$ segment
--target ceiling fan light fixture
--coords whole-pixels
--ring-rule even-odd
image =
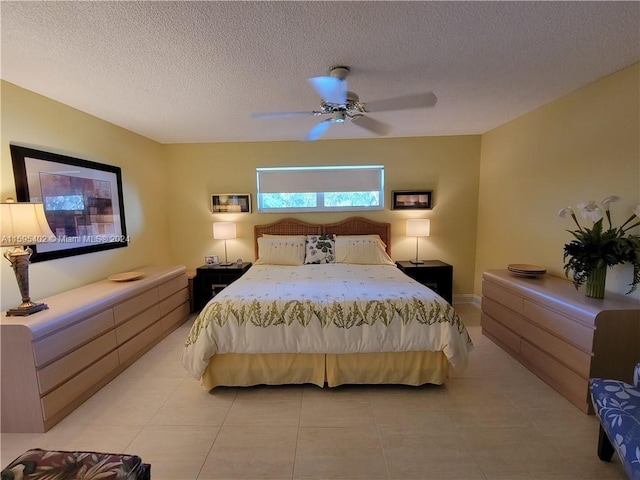
[[[350,71],[349,67],[343,66],[338,66],[333,68],[332,68],[330,72],[330,76],[337,78],[344,81],[350,72]]]
[[[318,140],[333,123],[344,123],[347,116],[356,125],[376,135],[382,136],[388,134],[390,128],[387,124],[363,114],[399,110],[434,107],[438,98],[431,92],[406,95],[371,102],[361,103],[359,97],[356,93],[347,90],[347,77],[351,71],[347,66],[336,66],[331,69],[328,76],[320,76],[307,79],[308,83],[314,88],[322,100],[319,111],[301,112],[287,112],[254,114],[253,118],[274,118],[303,115],[324,116],[330,116],[314,126],[305,138],[306,141]]]

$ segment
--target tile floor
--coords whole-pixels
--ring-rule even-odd
[[[481,334],[478,309],[470,304],[455,305],[467,325],[475,344],[468,369],[442,386],[407,387],[399,386],[353,386],[330,389],[307,386],[220,388],[210,393],[202,389],[196,380],[187,377],[180,363],[181,346],[191,322],[186,323],[46,434],[1,434],[1,463],[3,467],[20,453],[31,447],[135,453],[152,465],[152,480],[237,479],[492,479],[543,479],[582,480],[625,479],[625,475],[617,456],[611,464],[600,462],[596,455],[598,424],[594,416],[585,415]]]

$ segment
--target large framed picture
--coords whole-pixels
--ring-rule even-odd
[[[211,194],[211,207],[213,213],[251,213],[251,194]]]
[[[30,262],[36,262],[124,247],[128,245],[122,189],[121,168],[86,160],[15,145],[10,145],[16,188],[17,200],[21,202],[43,202],[46,217],[55,238],[31,247],[34,251]]]
[[[423,191],[392,191],[392,203],[391,208],[394,210],[401,210],[432,209],[432,191],[428,190]]]

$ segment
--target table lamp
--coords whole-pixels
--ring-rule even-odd
[[[28,268],[30,258],[33,252],[29,245],[44,242],[55,237],[48,224],[42,203],[17,203],[8,198],[6,203],[0,203],[0,222],[1,247],[14,247],[2,255],[9,260],[14,271],[22,299],[22,303],[18,307],[7,310],[7,316],[26,316],[48,308],[47,304],[31,302],[29,291],[29,281]]]
[[[229,266],[233,263],[228,262],[227,253],[227,239],[236,239],[236,223],[232,222],[214,222],[213,225],[213,235],[214,239],[223,239],[225,247],[225,262],[220,264],[222,266]]]
[[[412,236],[416,236],[416,256],[415,260],[409,260],[413,264],[423,264],[424,262],[419,260],[418,247],[418,243],[419,237],[428,237],[430,234],[430,219],[409,219],[406,223],[406,235],[411,237]]]

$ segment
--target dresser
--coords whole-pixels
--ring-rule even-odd
[[[190,312],[188,281],[185,266],[170,267],[146,267],[138,270],[144,275],[140,279],[126,282],[100,281],[41,300],[50,308],[25,317],[7,317],[3,311],[0,323],[2,374],[1,379],[1,432],[44,432],[52,427],[120,373],[154,345],[188,318]]]
[[[596,377],[619,379],[630,383],[634,365],[640,361],[640,302],[627,296],[607,292],[605,299],[594,299],[585,296],[583,290],[577,291],[569,280],[548,275],[537,277],[519,277],[505,270],[489,270],[483,273],[481,324],[483,333],[574,404],[585,413],[593,413],[588,390],[589,378]]]

